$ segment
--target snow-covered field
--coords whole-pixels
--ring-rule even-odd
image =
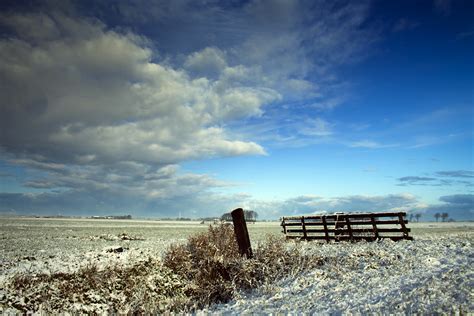
[[[309,313],[327,314],[352,313],[456,313],[474,313],[473,241],[474,235],[474,223],[409,223],[415,240],[395,242],[387,240],[371,243],[329,243],[301,242],[289,246],[302,247],[306,253],[319,255],[325,259],[325,263],[316,269],[275,281],[249,293],[243,293],[236,299],[226,304],[213,306],[202,312],[223,313]],[[158,221],[0,218],[0,311],[7,312],[6,285],[10,277],[19,273],[25,274],[63,272],[71,272],[92,263],[104,266],[114,264],[129,265],[149,256],[160,257],[171,243],[184,242],[189,235],[206,230],[208,226],[195,222],[166,222]],[[280,235],[279,222],[250,224],[249,229],[253,244],[256,248],[267,234]]]
[[[446,236],[427,236],[417,237],[415,241],[407,241],[393,242],[388,240],[372,243],[352,243],[305,245],[308,252],[319,254],[328,259],[327,263],[316,269],[288,278],[229,303],[215,307],[212,311],[223,313],[232,312],[239,313],[293,313],[338,314],[342,313],[359,314],[377,313],[390,314],[420,313],[425,314],[448,313],[460,314],[474,311],[474,266],[473,233],[463,233]]]

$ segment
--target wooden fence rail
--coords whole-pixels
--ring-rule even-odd
[[[281,217],[281,224],[284,233],[288,239],[321,240],[325,240],[328,242],[332,240],[338,241],[343,240],[363,240],[372,241],[384,238],[389,238],[393,240],[399,240],[403,239],[412,240],[413,238],[409,235],[410,229],[405,226],[408,222],[405,218],[406,212],[391,212],[389,213],[339,213],[328,215],[295,216]]]

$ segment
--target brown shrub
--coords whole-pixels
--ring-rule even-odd
[[[278,277],[285,277],[324,262],[318,258],[304,256],[295,245],[289,247],[282,238],[270,237],[255,250],[253,260],[240,257],[232,225],[223,224],[215,227],[210,226],[208,231],[189,238],[187,243],[183,245],[174,245],[169,248],[164,258],[164,265],[188,281],[188,285],[185,291],[192,301],[199,303],[187,306],[188,310],[196,307],[200,308],[215,303],[226,302],[232,299],[237,292],[253,289],[266,282],[273,280]]]
[[[186,294],[192,298],[192,302],[198,302],[192,306],[187,306],[190,308],[207,306],[213,303],[221,302],[225,302],[231,299],[234,291],[232,279],[236,271],[235,267],[242,261],[239,254],[232,226],[223,224],[215,227],[210,226],[207,232],[198,234],[194,236],[189,237],[187,244],[183,245],[174,245],[169,248],[164,258],[164,265],[177,274],[188,280],[189,284],[186,290]]]

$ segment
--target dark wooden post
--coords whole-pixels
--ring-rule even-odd
[[[401,226],[403,234],[403,238],[408,239],[408,231],[405,224],[404,219],[404,217],[406,213],[399,213],[398,215],[399,223]]]
[[[327,224],[326,220],[326,216],[324,215],[322,215],[322,221],[324,229],[326,242],[329,242],[329,236]]]
[[[249,237],[243,209],[241,208],[237,208],[231,212],[232,217],[234,226],[234,230],[239,248],[239,251],[242,256],[246,256],[248,258],[252,258],[253,256],[252,250]]]
[[[349,214],[347,214],[345,219],[346,221],[348,232],[349,232],[350,240],[353,240],[353,234],[351,224],[349,217]]]
[[[283,232],[285,235],[286,237],[287,230],[286,226],[285,217],[282,217],[281,225],[283,228]]]
[[[303,239],[306,240],[307,240],[307,233],[306,229],[305,220],[304,216],[301,217],[301,222],[303,233]]]
[[[373,229],[374,236],[374,240],[380,239],[379,238],[378,228],[377,228],[375,216],[371,215],[373,216],[370,216]]]

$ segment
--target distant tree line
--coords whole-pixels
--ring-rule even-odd
[[[258,213],[252,210],[244,210],[244,217],[246,221],[251,222],[256,222],[258,217]],[[224,221],[232,221],[232,216],[230,212],[229,213],[225,213],[221,216],[221,220]]]
[[[159,220],[164,221],[192,221],[193,219],[185,217],[162,217],[164,218],[159,218]]]
[[[433,215],[435,218],[437,223],[438,222],[440,218],[442,222],[450,222],[455,221],[451,218],[449,218],[449,214],[446,212],[442,212],[444,213],[436,213]],[[415,219],[417,223],[418,222],[422,215],[421,213],[410,213],[409,216],[409,221],[414,221]]]
[[[454,221],[451,219],[447,219],[449,218],[449,214],[445,212],[441,213],[435,213],[434,216],[436,220],[437,223],[441,217],[441,221],[443,222],[450,221]]]
[[[416,220],[416,222],[419,222],[419,220],[421,217],[422,216],[421,213],[410,213],[409,216],[409,221],[413,221]]]

